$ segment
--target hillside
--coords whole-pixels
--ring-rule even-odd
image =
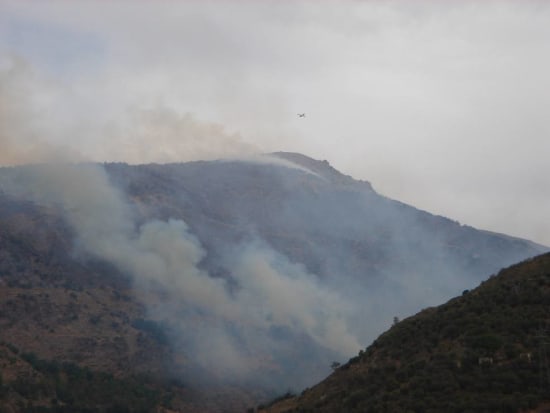
[[[542,409],[550,399],[550,254],[546,254],[503,270],[474,289],[438,307],[425,309],[416,315],[398,322],[363,351],[340,367],[325,380],[294,398],[290,397],[262,411],[269,412],[506,412],[548,411]]]
[[[0,398],[8,411],[32,411],[39,406],[50,411],[107,410],[121,404],[99,382],[130,389],[121,398],[136,404],[180,411],[215,412],[240,411],[286,389],[302,389],[329,374],[331,361],[347,359],[387,327],[394,316],[402,316],[447,299],[503,267],[548,250],[529,241],[475,229],[378,195],[370,184],[342,174],[326,163],[299,154],[279,153],[269,157],[176,164],[36,165],[0,169],[0,360],[2,380]],[[59,386],[75,375],[85,379],[70,396]],[[79,395],[82,387],[95,389],[84,399]],[[18,385],[27,382],[34,391]]]
[[[233,411],[240,411],[265,395],[260,391],[243,389],[228,383],[221,385],[209,383],[207,396],[202,386],[197,386],[201,376],[188,380],[182,372],[191,368],[184,354],[175,352],[170,342],[170,330],[147,311],[148,306],[163,299],[157,292],[136,290],[128,277],[106,263],[79,257],[72,246],[73,233],[60,218],[57,211],[30,203],[0,197],[0,341],[0,412],[94,412],[153,411],[220,412],[223,405]]]

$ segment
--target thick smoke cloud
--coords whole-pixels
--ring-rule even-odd
[[[286,259],[268,248],[255,245],[246,247],[238,257],[239,261],[234,271],[237,280],[244,288],[237,293],[238,299],[246,304],[246,308],[255,308],[254,312],[259,322],[280,326],[294,326],[308,334],[319,344],[342,354],[353,354],[360,346],[358,340],[347,329],[346,319],[352,314],[351,308],[347,308],[346,301],[337,293],[321,285],[318,277],[307,272],[301,265],[288,263]]]
[[[161,291],[169,298],[167,303],[150,309],[151,315],[171,326],[176,348],[179,339],[185,340],[182,349],[190,359],[208,371],[217,371],[223,380],[249,380],[258,372],[259,360],[274,354],[290,357],[290,342],[283,345],[268,336],[273,329],[288,331],[290,335],[305,336],[312,344],[338,357],[349,357],[361,347],[357,338],[347,329],[352,309],[339,294],[321,285],[318,278],[299,265],[289,263],[287,259],[259,241],[234,248],[225,263],[232,273],[233,286],[228,285],[227,279],[212,276],[199,266],[206,253],[197,238],[191,234],[183,220],[170,219],[166,221],[153,220],[138,224],[123,194],[111,185],[105,171],[96,164],[71,165],[58,163],[17,168],[0,185],[1,189],[13,195],[33,200],[39,203],[61,208],[76,234],[76,248],[81,253],[109,262],[132,277],[135,287],[143,291]],[[286,384],[306,385],[326,371],[328,364],[313,376],[308,373],[286,380]],[[194,328],[192,336],[187,333]]]

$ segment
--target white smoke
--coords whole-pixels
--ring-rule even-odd
[[[136,223],[132,209],[121,192],[112,186],[104,169],[96,164],[49,164],[18,168],[11,182],[3,182],[0,186],[3,190],[42,204],[61,207],[76,234],[76,246],[82,252],[110,263],[131,276],[137,289],[161,291],[168,295],[169,305],[156,307],[150,311],[155,317],[167,320],[182,335],[194,327],[192,342],[183,350],[191,352],[190,357],[209,371],[215,370],[227,377],[248,379],[257,372],[259,360],[266,357],[281,344],[266,338],[271,328],[284,328],[298,336],[307,336],[311,342],[342,357],[349,357],[360,349],[359,341],[347,330],[352,310],[338,294],[322,286],[315,275],[309,273],[300,265],[289,263],[286,258],[259,242],[236,247],[227,263],[236,286],[230,289],[226,279],[212,276],[198,266],[206,254],[197,238],[190,233],[184,221],[173,218],[166,221],[152,220],[140,225]],[[200,314],[200,322],[196,324],[195,314]]]
[[[238,133],[228,133],[221,124],[198,121],[191,113],[181,114],[161,106],[150,109],[135,109],[127,112],[127,117],[112,123],[106,130],[105,141],[99,146],[96,141],[90,146],[87,152],[93,155],[94,159],[121,161],[136,164],[158,162],[156,163],[177,162],[234,157],[259,153],[258,148],[251,144],[245,143]]]
[[[261,152],[257,146],[246,142],[237,132],[229,132],[220,124],[200,120],[193,114],[170,109],[160,103],[146,103],[141,105],[119,106],[107,110],[101,106],[109,103],[92,101],[75,87],[61,84],[38,72],[23,59],[16,56],[0,56],[0,165],[12,165],[61,160],[83,160],[100,162],[155,163],[177,162],[234,157],[252,156]]]
[[[128,109],[117,120],[82,103],[74,90],[68,90],[38,74],[21,59],[10,57],[0,65],[0,165],[35,164],[15,169],[11,180],[0,182],[0,189],[45,205],[60,207],[76,234],[75,248],[82,253],[110,263],[131,276],[136,288],[166,292],[170,303],[150,309],[152,316],[170,321],[176,336],[194,324],[194,335],[183,348],[197,364],[226,376],[250,378],[271,352],[288,353],[290,349],[268,337],[270,329],[283,327],[297,336],[305,336],[316,345],[342,357],[353,355],[360,346],[357,339],[348,332],[347,321],[352,311],[337,294],[320,285],[316,277],[259,242],[236,248],[228,266],[237,287],[230,288],[227,279],[212,276],[199,266],[206,254],[198,239],[190,233],[185,222],[177,219],[139,223],[125,195],[111,184],[104,168],[94,163],[67,163],[98,160],[126,161],[131,163],[181,161],[218,158],[239,158],[254,162],[299,167],[283,160],[256,156],[257,148],[244,142],[238,134],[226,132],[222,126],[197,120],[194,116],[161,107]],[[174,314],[188,314],[176,322]],[[97,119],[90,121],[91,112],[97,113]],[[197,313],[204,322],[195,323]],[[69,102],[77,107],[68,108]]]
[[[233,271],[242,288],[236,296],[248,308],[254,309],[254,316],[261,322],[276,325],[289,326],[304,331],[318,343],[342,354],[353,354],[360,346],[356,338],[347,331],[346,318],[350,316],[352,310],[346,307],[345,300],[336,293],[322,286],[316,276],[308,273],[301,265],[289,263],[284,257],[278,256],[271,248],[248,245],[238,257],[238,263]]]
[[[45,121],[48,114],[47,107],[55,97],[55,90],[35,74],[30,66],[22,59],[14,57],[4,60],[0,54],[0,165],[12,165],[57,159],[61,153],[67,154],[67,148],[62,149],[46,137],[50,135],[52,123]],[[70,153],[73,160],[78,156],[74,153]]]

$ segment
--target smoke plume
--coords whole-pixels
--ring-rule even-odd
[[[286,258],[259,241],[249,243],[233,248],[225,264],[232,274],[234,285],[230,287],[226,279],[212,276],[198,265],[207,255],[197,238],[190,233],[185,222],[179,219],[153,220],[138,224],[132,210],[123,193],[112,186],[104,169],[96,164],[64,164],[58,163],[17,168],[10,181],[1,182],[1,188],[11,194],[33,200],[41,204],[60,207],[76,233],[76,247],[80,252],[115,265],[120,270],[132,276],[136,288],[163,292],[168,295],[167,305],[151,308],[151,315],[170,324],[177,346],[178,336],[185,337],[186,344],[182,348],[194,362],[207,371],[217,371],[221,378],[249,380],[258,373],[259,359],[273,356],[290,359],[293,350],[289,343],[283,344],[275,338],[269,338],[273,331],[286,331],[287,337],[302,336],[312,344],[337,357],[347,357],[357,352],[360,347],[359,340],[348,330],[352,309],[338,293],[323,286],[315,275],[308,273],[301,265],[289,263]],[[285,382],[300,385],[309,384],[312,376],[298,376]],[[318,379],[326,371],[327,363],[314,378]],[[193,321],[198,313],[204,322],[198,324]],[[187,333],[193,324],[195,330],[191,337]]]
[[[76,107],[67,110],[74,116],[68,117],[52,107],[78,101],[72,93],[39,75],[21,59],[10,57],[0,68],[0,165],[34,164],[16,169],[0,182],[2,191],[46,205],[60,207],[76,234],[75,247],[81,253],[110,263],[131,276],[136,288],[166,292],[169,297],[168,304],[151,309],[151,316],[170,321],[175,348],[179,345],[199,367],[211,372],[216,370],[222,379],[252,379],[265,358],[289,359],[296,349],[280,340],[280,335],[299,337],[335,357],[346,357],[356,352],[360,346],[357,338],[349,332],[347,322],[353,310],[338,294],[321,285],[318,278],[299,265],[291,263],[260,240],[235,247],[225,264],[233,276],[231,287],[226,279],[213,276],[199,265],[207,253],[182,219],[152,220],[139,223],[123,192],[114,187],[102,166],[89,161],[102,160],[125,161],[130,163],[184,161],[222,157],[245,158],[251,162],[268,163],[306,170],[289,162],[255,157],[258,149],[244,142],[238,134],[227,133],[222,126],[199,121],[189,113],[183,114],[163,108],[134,108],[126,110],[117,120],[98,110],[95,122],[89,119],[90,108]],[[328,364],[293,379],[297,387],[309,384],[327,372]],[[177,342],[191,326],[195,326],[192,340],[185,334],[184,345]],[[207,322],[195,324],[197,314]]]
[[[111,106],[106,102],[97,102],[77,89],[57,82],[38,72],[23,59],[16,56],[0,57],[0,141],[0,166],[52,161],[81,160],[103,162],[152,163],[179,162],[234,157],[252,156],[262,151],[256,146],[247,142],[236,132],[229,132],[220,124],[200,120],[190,113],[180,113],[159,103],[123,106]]]

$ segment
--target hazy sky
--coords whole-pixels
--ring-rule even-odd
[[[273,150],[298,151],[316,158],[327,159],[338,169],[357,178],[369,180],[380,193],[473,226],[528,238],[550,246],[550,2],[540,1],[258,1],[165,1],[161,2],[117,1],[0,1],[0,163],[9,164],[32,161],[63,152],[83,159],[138,162],[188,160]]]

